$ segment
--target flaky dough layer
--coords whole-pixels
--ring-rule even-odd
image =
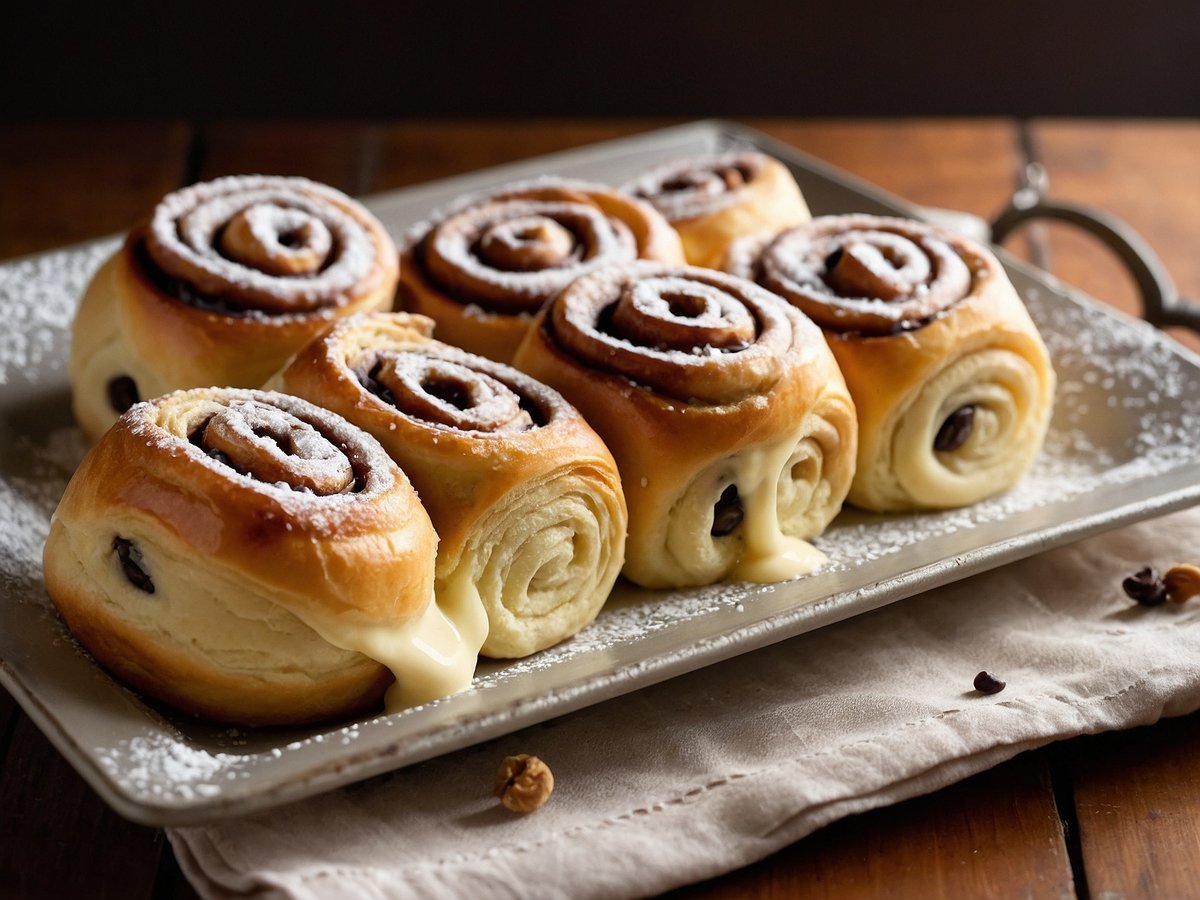
[[[486,612],[485,656],[520,657],[560,642],[592,621],[606,599],[624,560],[626,512],[618,470],[606,446],[584,420],[558,393],[511,368],[431,339],[431,320],[404,314],[373,314],[347,318],[301,352],[272,384],[339,412],[377,437],[412,480],[441,538],[436,574],[438,602],[467,620],[474,605]]]

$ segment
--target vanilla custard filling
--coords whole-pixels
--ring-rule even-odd
[[[347,617],[311,609],[299,614],[304,622],[330,644],[361,653],[387,667],[396,679],[385,696],[385,711],[390,714],[462,691],[471,685],[481,646],[487,637],[488,621],[478,594],[469,577],[452,579],[438,591],[437,600],[429,602],[423,613],[401,624],[390,626],[354,622]]]
[[[792,455],[796,441],[789,440],[762,447],[748,448],[729,461],[733,471],[733,479],[743,500],[744,517],[740,527],[743,541],[742,553],[730,574],[732,579],[764,583],[772,583],[810,574],[828,561],[826,556],[806,541],[782,533],[778,512],[778,485],[784,469]]]

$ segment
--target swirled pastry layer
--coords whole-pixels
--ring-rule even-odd
[[[652,207],[601,185],[555,178],[508,185],[492,192],[462,198],[410,232],[402,252],[400,304],[404,310],[433,318],[440,340],[489,358],[507,363],[540,306],[577,277],[606,265],[640,259],[683,262],[678,235]]]
[[[664,215],[680,235],[689,264],[719,269],[731,243],[740,237],[778,230],[807,221],[811,218],[807,205],[793,176],[780,161],[756,151],[740,151],[676,160],[655,168],[625,185],[622,189],[629,194],[649,202]]]
[[[853,474],[856,440],[853,404],[818,328],[776,297],[749,282],[706,269],[640,263],[603,269],[575,281],[548,304],[516,353],[515,365],[562,392],[598,431],[618,462],[631,520],[624,575],[648,587],[701,585],[731,577],[762,581],[781,580],[812,571],[824,558],[804,540],[818,535],[838,511]]]
[[[257,390],[195,389],[136,404],[93,448],[71,480],[54,517],[44,556],[46,587],[74,634],[110,671],[146,693],[208,718],[249,724],[305,722],[342,715],[376,705],[390,684],[388,705],[399,707],[424,702],[468,686],[477,655],[432,601],[436,535],[409,482],[375,439],[341,418],[300,399]]]
[[[386,309],[393,302],[398,266],[395,246],[379,222],[359,204],[334,189],[301,178],[238,176],[197,184],[164,197],[146,223],[131,231],[122,248],[95,275],[85,293],[73,327],[70,366],[74,411],[85,433],[94,440],[132,403],[177,389],[215,385],[256,388],[335,317],[356,311]]]
[[[881,511],[964,506],[1010,488],[1028,468],[1042,445],[1052,409],[1055,379],[1046,348],[1000,263],[987,249],[967,239],[915,221],[858,215],[820,218],[784,232],[746,238],[733,246],[727,261],[732,272],[753,279],[781,295],[821,324],[856,403],[860,424],[857,473],[848,499],[858,506]]]
[[[429,319],[405,314],[373,314],[347,318],[300,352],[274,383],[342,414],[376,436],[413,481],[441,539],[437,565],[437,597],[443,608],[481,616],[482,653],[495,657],[521,657],[560,642],[592,621],[606,599],[624,560],[626,510],[616,465],[600,438],[558,393],[509,367],[431,339]]]

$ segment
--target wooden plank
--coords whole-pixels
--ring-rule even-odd
[[[182,123],[150,123],[146,124],[0,124],[0,259],[30,253],[126,230],[140,218],[148,214],[160,196],[179,185],[191,129]]]
[[[0,687],[0,765],[4,760],[15,724],[21,714],[16,702],[9,692]]]
[[[1185,718],[1165,721],[1153,727],[1095,737],[1077,742],[1072,761],[1077,772],[1074,785],[1075,803],[1088,890],[1093,897],[1134,898],[1194,898],[1200,885],[1200,713]]]
[[[1015,125],[1009,120],[948,121],[914,120],[819,120],[803,121],[750,118],[743,122],[917,203],[955,208],[985,216],[998,212],[1013,192],[1021,159]],[[389,189],[676,124],[673,120],[612,119],[600,120],[404,122],[384,128],[375,190]]]
[[[0,775],[0,888],[3,895],[18,897],[45,897],[135,898],[151,896],[165,839],[160,831],[132,824],[115,815],[65,761],[27,717],[19,717]]]
[[[388,126],[383,132],[374,190],[385,190],[472,171],[495,165],[629,135],[673,124],[667,120],[628,119],[590,120],[501,120],[409,121]]]
[[[0,767],[4,764],[17,723],[25,716],[14,698],[7,690],[0,688]]]
[[[1073,880],[1044,756],[1028,753],[1001,766],[933,794],[837,822],[757,864],[671,895],[720,900],[739,898],[780,898],[850,900],[884,897],[914,897],[953,900],[964,897],[1074,898]]]
[[[959,210],[988,218],[1005,205],[1012,194],[1022,160],[1017,129],[1012,120],[996,119],[962,120],[806,120],[748,119],[746,123],[914,203]]]
[[[1200,255],[1196,251],[1196,230],[1200,222],[1200,121],[1116,121],[1042,120],[1031,123],[1030,131],[1034,152],[1047,168],[1052,198],[1093,205],[1121,218],[1137,230],[1161,258],[1181,293],[1200,302]],[[1048,226],[1051,269],[1061,279],[1102,300],[1136,315],[1140,305],[1133,283],[1117,259],[1096,240],[1066,226]],[[1200,350],[1200,336],[1173,329],[1171,333],[1193,348]]]
[[[224,175],[244,174],[297,175],[313,179],[353,195],[365,193],[373,189],[372,161],[377,153],[380,129],[368,122],[279,121],[275,122],[217,121],[200,129],[198,163],[191,175],[194,180],[207,180]]]
[[[402,187],[520,159],[644,131],[667,123],[641,120],[581,121],[413,121],[384,125],[368,122],[269,122],[215,121],[201,130],[202,163],[192,175],[207,180],[221,175],[250,173],[304,175],[356,195]]]

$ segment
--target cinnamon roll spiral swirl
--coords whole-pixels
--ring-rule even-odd
[[[857,473],[848,499],[856,505],[879,511],[954,507],[970,504],[1011,487],[1030,466],[1042,443],[1051,415],[1055,378],[1046,348],[1001,265],[987,249],[967,239],[915,221],[863,215],[823,217],[788,230],[745,238],[731,248],[727,268],[780,294],[822,326],[856,403],[860,425]]]
[[[626,510],[616,465],[600,438],[559,394],[513,368],[432,340],[430,320],[405,314],[372,314],[347,318],[300,352],[273,384],[343,414],[377,438],[413,481],[441,539],[437,561],[436,590],[439,604],[463,618],[481,617],[484,655],[518,658],[558,643],[591,622],[605,601],[624,560]]]
[[[84,296],[73,327],[70,368],[76,416],[86,434],[94,440],[133,402],[177,389],[216,385],[256,388],[333,318],[357,311],[389,308],[394,296],[398,265],[395,246],[381,224],[359,204],[334,189],[300,178],[237,176],[197,184],[164,197],[145,224],[131,231],[122,248],[95,275]]]
[[[771,230],[777,230],[810,220],[809,210],[795,179],[780,161],[756,151],[738,151],[673,161],[653,169],[625,185],[622,190],[651,204],[663,214],[680,235],[687,260],[693,265],[720,269],[729,245],[738,238]]]
[[[853,404],[818,328],[776,297],[749,282],[705,269],[640,263],[603,269],[575,281],[545,307],[517,352],[515,365],[561,391],[585,416],[612,450],[624,484],[630,519],[624,575],[647,587],[701,585],[730,577],[761,581],[781,580],[812,571],[824,558],[804,540],[819,535],[840,508],[853,473],[856,439]]]
[[[402,252],[399,303],[404,310],[433,318],[440,340],[498,361],[509,362],[532,317],[543,303],[575,278],[603,266],[642,258],[676,263],[684,260],[678,236],[653,207],[600,185],[550,178],[510,185],[488,194],[464,197],[410,232]]]
[[[374,438],[329,411],[283,394],[233,389],[193,389],[135,405],[100,440],[74,475],[54,517],[44,554],[46,587],[75,636],[110,670],[135,687],[184,710],[222,721],[250,724],[311,722],[370,708],[388,691],[389,707],[421,703],[465,688],[473,675],[477,646],[432,602],[436,535],[410,483]]]

